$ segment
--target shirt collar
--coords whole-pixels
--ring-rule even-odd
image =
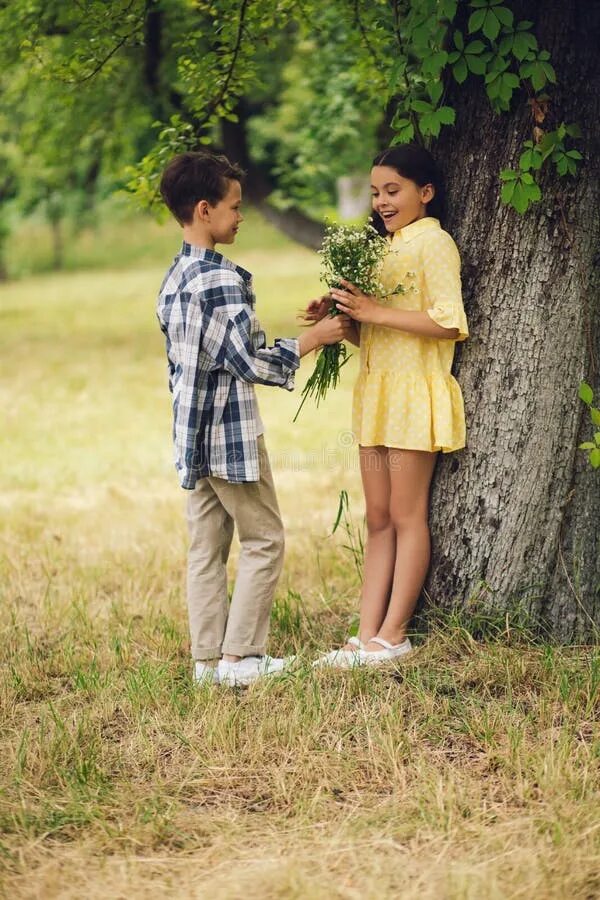
[[[436,218],[427,216],[410,223],[394,233],[391,240],[392,243],[398,243],[398,241],[408,242],[424,232],[428,230],[441,228],[440,221]]]
[[[237,265],[217,251],[206,248],[193,245],[183,240],[181,254],[182,255],[188,256],[213,262],[218,265],[235,271],[241,276],[246,283],[250,283],[252,279],[251,273]]]

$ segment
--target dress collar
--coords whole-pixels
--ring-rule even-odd
[[[439,230],[441,227],[439,220],[436,218],[427,216],[416,220],[405,226],[394,233],[391,238],[391,243],[398,243],[399,241],[408,242],[424,232],[428,230],[435,229]]]
[[[206,248],[193,245],[183,240],[181,254],[182,255],[188,256],[209,261],[226,268],[236,271],[244,280],[247,283],[251,282],[252,276],[250,272],[237,265],[217,251]]]

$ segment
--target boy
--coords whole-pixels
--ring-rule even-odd
[[[277,385],[292,391],[300,357],[321,346],[345,339],[350,325],[347,316],[326,317],[294,339],[281,339],[269,348],[254,312],[255,301],[250,274],[215,251],[215,244],[232,244],[243,218],[240,211],[242,170],[225,157],[189,151],[175,157],[164,171],[160,186],[162,198],[183,229],[183,245],[161,287],[156,315],[166,339],[170,390],[173,396],[175,462],[183,489],[188,490],[187,519],[190,539],[187,576],[187,593],[192,655],[195,661],[195,678],[230,685],[249,684],[261,676],[282,671],[287,661],[265,656],[270,611],[283,560],[284,535],[253,384]],[[241,546],[237,578],[231,602],[228,607],[226,565],[235,523]]]

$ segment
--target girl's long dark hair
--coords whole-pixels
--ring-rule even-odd
[[[442,176],[435,161],[430,153],[424,148],[415,144],[407,144],[394,146],[380,152],[373,161],[372,166],[388,166],[396,170],[399,175],[414,182],[420,187],[431,183],[435,189],[435,196],[427,205],[427,215],[443,220],[445,204],[445,191]],[[383,220],[377,212],[373,210],[372,217],[374,226],[380,234],[384,236],[388,233]]]

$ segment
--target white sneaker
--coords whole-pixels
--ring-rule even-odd
[[[202,661],[195,661],[194,672],[194,680],[195,684],[219,684],[219,677],[217,665],[212,666]]]
[[[282,673],[294,661],[295,657],[275,658],[266,655],[264,656],[248,656],[237,662],[228,661],[221,659],[218,664],[218,673],[219,683],[230,687],[237,686],[246,686],[263,677]]]
[[[383,649],[380,651],[369,651],[362,649],[359,652],[359,665],[375,666],[381,664],[394,660],[409,654],[412,650],[412,646],[410,641],[407,637],[401,644],[394,645],[378,637],[373,637],[370,642],[379,644]]]
[[[348,669],[360,664],[359,660],[364,646],[358,637],[351,637],[347,639],[346,643],[352,645],[352,649],[344,649],[342,648],[330,651],[313,662],[313,667],[318,667],[327,666],[342,669]]]

